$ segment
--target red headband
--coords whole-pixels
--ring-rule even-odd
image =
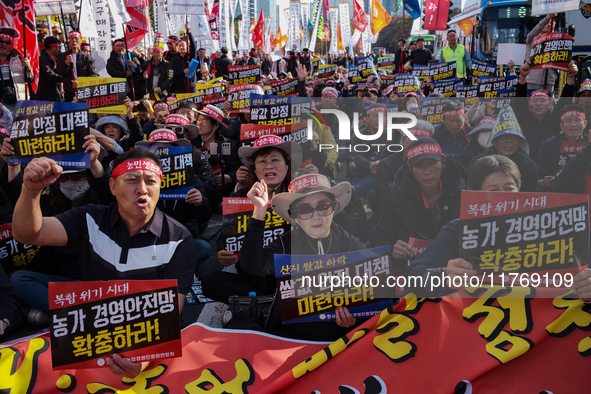
[[[219,122],[223,122],[223,118],[221,114],[214,109],[212,109],[216,107],[210,106],[212,105],[207,105],[206,107],[201,110],[201,112],[214,118]]]
[[[288,193],[297,193],[308,188],[313,187],[320,187],[326,189],[331,189],[331,184],[326,176],[318,174],[312,174],[308,175],[301,176],[293,180],[288,187]]]
[[[157,164],[150,160],[144,159],[134,159],[132,160],[128,160],[116,166],[112,173],[112,178],[115,179],[121,175],[128,172],[140,170],[153,172],[155,174],[162,180],[162,170]]]
[[[161,102],[160,103],[156,103],[153,107],[154,111],[155,110],[161,107],[168,109],[168,104]]]
[[[414,147],[408,150],[407,155],[408,162],[409,161],[419,156],[427,154],[436,154],[441,156],[443,155],[439,144],[422,144]]]
[[[530,100],[532,98],[538,97],[541,97],[550,98],[548,94],[542,91],[539,91],[534,93],[530,96]]]
[[[177,141],[177,139],[176,134],[171,131],[157,131],[159,132],[154,132],[150,135],[149,140],[151,142],[162,140]]]
[[[573,110],[569,111],[568,111],[561,116],[561,122],[565,121],[567,118],[576,117],[581,118],[584,120],[586,119],[585,114],[584,112]]]
[[[169,38],[167,41],[169,43],[175,43],[175,44],[179,42],[179,41],[172,39]]]
[[[430,138],[433,136],[433,132],[427,129],[415,128],[411,128],[410,130],[412,134],[416,137],[426,137]]]
[[[459,108],[461,109],[453,110],[443,111],[443,116],[455,116],[464,115],[464,108]]]
[[[380,106],[374,106],[376,107],[372,107],[367,110],[366,115],[367,116],[375,112],[379,112],[386,113],[387,111],[388,110],[384,107]]]
[[[153,46],[153,50],[160,51],[158,52],[163,52],[164,50],[164,49],[158,46],[155,46],[154,48]]]
[[[82,36],[79,32],[73,31],[68,34],[68,37],[74,36],[80,38],[82,38]]]
[[[4,33],[0,33],[0,38],[6,38],[10,40],[11,42],[13,41],[13,37],[9,35]]]

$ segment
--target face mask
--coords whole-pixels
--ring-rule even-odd
[[[89,185],[88,181],[68,181],[60,183],[60,189],[65,196],[71,201],[75,201],[84,195],[89,189]]]
[[[477,136],[477,140],[481,147],[485,148],[486,149],[490,147],[492,145],[489,140],[490,138],[491,132],[479,132]]]

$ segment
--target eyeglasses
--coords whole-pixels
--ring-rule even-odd
[[[283,158],[275,157],[268,160],[265,159],[255,160],[255,165],[264,168],[270,163],[272,167],[276,168],[276,167],[280,165],[284,160]]]
[[[181,126],[166,126],[166,128],[171,130],[172,131],[178,136],[182,136],[183,138],[188,134],[188,130]]]
[[[333,213],[334,209],[334,203],[329,200],[321,200],[314,209],[310,204],[302,204],[296,207],[295,213],[298,218],[302,220],[307,220],[311,219],[314,215],[314,211],[318,212],[319,216],[325,217]]]
[[[12,41],[8,40],[0,40],[0,44],[12,45],[10,44],[12,44]]]
[[[69,181],[80,181],[84,178],[86,178],[86,174],[83,172],[79,172],[75,173],[61,174],[59,178],[59,182],[62,183]]]

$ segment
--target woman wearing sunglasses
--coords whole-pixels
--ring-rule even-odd
[[[266,135],[255,140],[252,147],[242,147],[238,149],[238,155],[243,165],[238,170],[236,174],[238,181],[239,190],[235,191],[233,197],[246,197],[247,193],[256,182],[264,182],[268,186],[269,200],[277,193],[288,191],[288,186],[300,165],[302,158],[302,151],[300,145],[289,141],[285,142],[279,137],[272,135]],[[203,292],[209,298],[226,303],[231,295],[247,295],[252,291],[262,294],[273,294],[275,287],[275,280],[272,276],[268,281],[256,276],[245,274],[237,264],[238,275],[227,272],[215,272],[205,277],[203,281]],[[238,263],[239,259],[238,255],[232,251],[226,250],[221,246],[218,252],[218,259],[225,268]]]
[[[264,247],[263,236],[267,206],[269,199],[268,185],[263,181],[255,183],[247,194],[254,206],[254,212],[248,223],[248,228],[244,240],[243,249],[250,252],[243,254],[241,266],[244,271],[253,276],[274,278],[274,254],[283,254],[322,255],[347,252],[366,249],[366,246],[333,221],[334,216],[344,209],[351,199],[351,184],[345,181],[332,187],[327,177],[319,174],[309,174],[295,178],[289,185],[289,191],[275,195],[271,202],[272,209],[284,219],[292,223],[296,228],[282,236],[268,246]],[[336,322],[302,323],[281,325],[278,302],[274,302],[265,330],[279,336],[311,340],[335,340],[348,332],[357,322],[345,307],[339,307],[335,310]]]

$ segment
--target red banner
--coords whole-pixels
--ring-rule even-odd
[[[37,35],[35,25],[35,16],[33,0],[18,0],[14,2],[13,16],[14,28],[19,34],[19,38],[13,44],[14,49],[29,60],[34,74],[34,79],[31,85],[32,89],[36,94],[39,81],[39,51],[37,43]],[[5,8],[3,12],[6,13],[10,12],[10,8]],[[0,3],[0,8],[4,8],[4,4]],[[22,36],[25,31],[25,37]],[[22,10],[24,6],[24,13]],[[25,47],[26,40],[26,49]]]
[[[447,30],[447,22],[450,4],[450,0],[426,0],[425,10],[424,29],[427,30]]]
[[[355,29],[361,32],[364,32],[366,27],[369,21],[365,19],[365,13],[362,6],[359,2],[361,0],[355,0],[354,2],[353,25]]]
[[[409,394],[469,392],[480,393],[586,393],[591,385],[590,363],[591,347],[591,309],[570,293],[556,293],[554,298],[534,299],[510,298],[517,289],[485,288],[469,290],[479,298],[404,299],[367,321],[344,337],[330,344],[301,342],[250,331],[210,329],[196,323],[182,331],[183,358],[155,360],[137,377],[130,379],[114,376],[106,369],[51,370],[49,334],[0,350],[0,392],[38,393],[68,392],[109,393],[123,392],[144,393],[279,393],[283,394],[357,392],[374,393],[390,391]]]
[[[255,47],[260,48],[258,49],[263,50],[264,46],[264,39],[263,35],[264,25],[264,19],[263,8],[261,8],[259,19],[253,31],[252,37],[252,41]]]

